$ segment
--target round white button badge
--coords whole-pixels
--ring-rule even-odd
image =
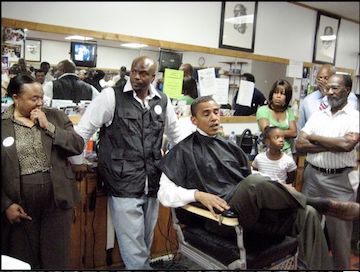
[[[8,147],[13,145],[14,143],[14,138],[10,136],[11,137],[8,137],[4,139],[2,144],[3,144],[4,147]]]
[[[162,113],[162,107],[160,105],[156,105],[154,108],[155,113],[159,115]]]

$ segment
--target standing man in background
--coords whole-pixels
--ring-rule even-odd
[[[87,141],[99,127],[100,129],[100,138],[98,154],[98,165],[99,177],[103,180],[108,191],[108,198],[111,215],[117,238],[122,258],[127,269],[151,269],[150,262],[150,252],[153,239],[153,232],[157,221],[159,204],[157,197],[161,172],[157,167],[162,157],[161,152],[162,141],[164,132],[168,137],[172,145],[178,143],[182,138],[176,115],[169,98],[164,94],[156,90],[152,83],[155,78],[157,70],[156,62],[148,57],[142,56],[137,58],[132,62],[130,78],[123,88],[105,88],[89,105],[75,130]],[[73,158],[72,162],[78,164],[77,172],[84,173],[84,169],[81,165],[83,158]]]
[[[43,86],[45,83],[45,73],[44,71],[40,69],[36,69],[34,73],[35,73],[35,80],[41,84]]]
[[[76,66],[72,61],[68,60],[63,60],[58,63],[56,69],[56,74],[57,79],[53,81],[46,83],[44,87],[44,95],[51,99],[71,100],[75,103],[78,103],[82,100],[91,100],[100,93],[95,88],[87,83],[79,79],[79,77],[75,74]]]
[[[44,71],[45,73],[45,83],[51,81],[53,81],[55,78],[51,75],[49,71],[50,69],[50,64],[47,62],[42,62],[40,65],[40,69]]]
[[[356,194],[359,184],[359,171],[354,169],[357,165],[357,156],[356,147],[359,142],[359,111],[352,108],[348,101],[348,97],[351,92],[352,82],[350,75],[334,74],[328,79],[326,93],[329,106],[324,110],[315,112],[307,122],[301,131],[296,144],[296,149],[300,152],[308,153],[306,159],[308,163],[304,171],[304,183],[302,191],[305,195],[313,197],[325,197],[341,201],[356,202]],[[332,251],[334,259],[334,269],[339,270],[350,269],[351,238],[353,225],[352,222],[347,222],[331,216],[326,216],[326,225],[329,236]]]
[[[334,67],[329,64],[324,64],[320,69],[317,74],[316,79],[316,91],[313,92],[305,97],[303,101],[300,102],[299,118],[297,124],[297,130],[298,134],[312,114],[320,110],[323,110],[328,107],[327,97],[325,96],[326,90],[326,85],[329,78],[336,72]],[[358,99],[354,93],[350,92],[348,99],[348,104],[355,109],[359,109],[358,103]]]
[[[128,76],[126,74],[127,70],[126,72],[126,67],[124,66],[123,65],[120,69],[120,75],[114,77],[113,82],[114,80],[115,86],[115,87],[119,87],[123,88],[128,80]]]

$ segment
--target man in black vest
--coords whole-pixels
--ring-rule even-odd
[[[51,99],[71,100],[75,103],[78,103],[82,100],[92,100],[99,92],[93,87],[89,84],[79,79],[79,78],[75,73],[76,66],[72,61],[68,60],[64,60],[59,62],[57,66],[55,75],[57,79],[53,81],[47,82],[43,88],[44,92],[44,95]]]
[[[172,146],[183,138],[174,109],[168,97],[163,93],[156,90],[152,83],[156,75],[157,65],[153,59],[142,56],[134,60],[131,67],[130,78],[123,87],[106,88],[91,102],[75,130],[87,141],[99,127],[100,129],[100,139],[98,153],[98,168],[99,176],[104,182],[108,192],[108,198],[110,210],[122,258],[127,269],[151,269],[150,262],[150,251],[153,237],[153,233],[157,220],[159,203],[157,199],[157,194],[161,172],[158,167],[161,157],[161,149],[164,132],[168,137]],[[77,176],[82,173],[79,166]],[[76,163],[74,158],[71,162]],[[81,165],[81,161],[76,162]]]

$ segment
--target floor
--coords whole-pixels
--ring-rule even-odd
[[[180,255],[176,255],[172,261],[165,261],[167,262],[159,261],[151,264],[152,267],[156,270],[166,270],[164,271],[173,270],[181,271],[194,270],[203,270],[200,266],[190,260],[184,256]]]
[[[203,268],[202,268],[198,265],[184,256],[183,256],[179,254],[174,256],[173,260],[169,261],[157,261],[152,263],[151,266],[155,269],[153,270],[162,271],[190,271],[188,270],[195,271],[203,271]],[[354,249],[351,258],[351,266],[349,270],[360,270],[360,262],[359,249]],[[109,269],[113,270],[120,269],[124,269],[124,267],[112,267]]]
[[[190,271],[188,270],[197,271],[204,270],[198,265],[184,256],[180,254],[176,254],[171,261],[157,261],[152,263],[151,265],[155,270],[160,271]],[[360,242],[358,239],[354,239],[352,243],[351,267],[348,270],[355,270],[360,271]],[[111,267],[111,270],[116,269],[125,269],[122,267],[114,268],[116,267]]]
[[[202,268],[195,263],[183,256],[177,256],[175,257],[176,261],[158,262],[152,264],[152,267],[156,270],[167,270],[165,271],[171,270],[184,271],[191,270],[196,271],[203,270]],[[360,270],[360,257],[358,253],[354,252],[353,253],[351,257],[351,266],[349,270]]]
[[[191,270],[196,271],[203,270],[201,267],[184,256],[180,255],[176,256],[175,256],[173,261],[165,261],[167,262],[160,261],[153,263],[152,262],[152,267],[156,270],[180,270],[184,271]],[[360,270],[360,253],[359,248],[355,248],[352,250],[351,261],[351,266],[349,270]],[[360,244],[356,246],[360,246]]]

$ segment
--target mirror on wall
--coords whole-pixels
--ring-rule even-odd
[[[280,63],[261,61],[199,52],[185,51],[174,51],[182,54],[182,62],[191,64],[196,70],[211,67],[215,67],[219,77],[230,77],[230,84],[236,85],[241,78],[236,76],[230,76],[235,74],[252,73],[255,77],[255,86],[262,91],[265,97],[267,98],[272,85],[276,80],[282,78],[291,81],[292,79],[286,78],[286,64]],[[120,41],[113,41],[97,39],[96,42],[98,47],[97,52],[97,64],[95,69],[102,69],[112,76],[118,75],[120,67],[125,66],[129,70],[133,59],[141,55],[147,55],[158,61],[162,48],[149,46],[137,49],[130,49],[122,47]],[[70,57],[71,40],[64,39],[67,35],[52,33],[29,30],[26,34],[27,39],[37,39],[42,41],[41,57],[41,61],[47,61],[53,66],[62,60]],[[229,103],[230,105],[237,90],[236,88],[229,88]],[[40,65],[40,62],[30,62],[30,64],[36,68]],[[163,76],[160,72],[159,77]]]

